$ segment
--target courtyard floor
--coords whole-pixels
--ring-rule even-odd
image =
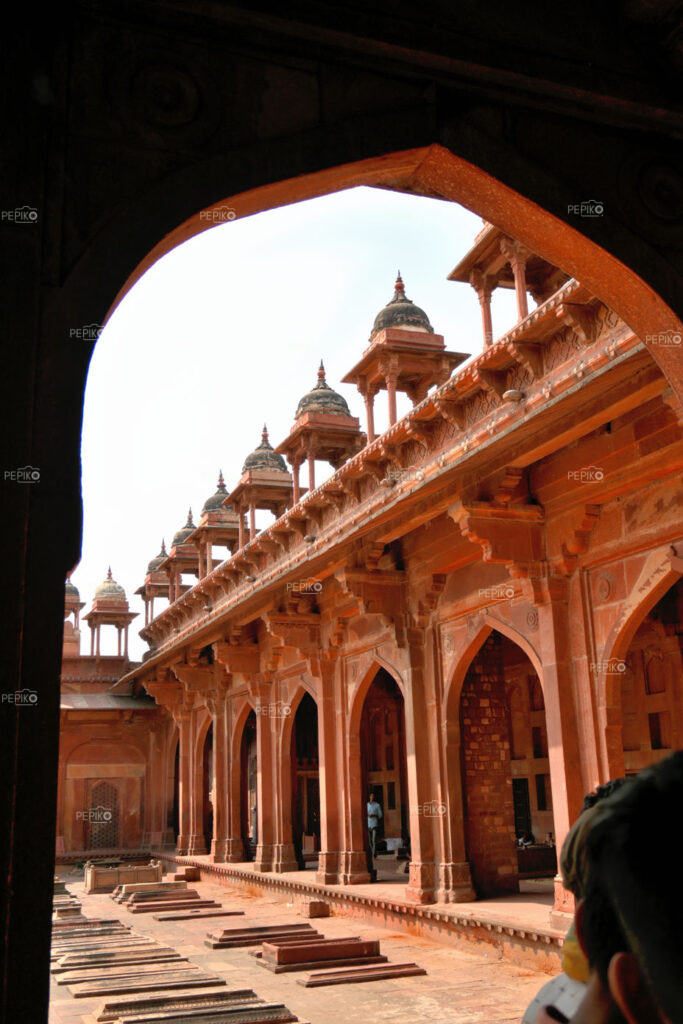
[[[222,928],[302,921],[296,905],[210,881],[189,883],[205,897],[221,902],[225,909],[244,910],[244,917],[164,922],[155,921],[152,914],[134,915],[111,900],[108,895],[84,894],[81,873],[59,872],[71,892],[81,900],[84,916],[116,918],[131,926],[136,933],[153,937],[174,948],[195,963],[225,978],[229,987],[252,987],[259,997],[285,1003],[301,1020],[313,1024],[352,1024],[385,1024],[392,1021],[431,1022],[453,1022],[459,1024],[500,1024],[519,1021],[527,1005],[549,975],[510,963],[495,952],[474,953],[446,947],[424,938],[400,933],[343,917],[317,919],[309,922],[328,938],[351,936],[381,940],[381,951],[393,962],[413,961],[428,971],[426,976],[308,989],[297,984],[298,974],[274,975],[258,966],[247,949],[211,950],[203,944],[207,932]],[[52,981],[49,1024],[80,1024],[81,1017],[96,1010],[106,999],[75,999]]]

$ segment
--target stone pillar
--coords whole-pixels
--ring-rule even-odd
[[[374,425],[374,399],[375,393],[372,389],[368,388],[363,395],[365,404],[366,414],[367,431],[368,443],[371,443],[376,437]]]
[[[192,729],[191,800],[191,832],[187,851],[189,855],[203,855],[207,854],[205,837],[203,830],[203,766],[204,740],[200,743],[197,736],[198,731],[197,724],[198,714],[193,714]]]
[[[529,253],[520,243],[504,237],[501,241],[501,252],[510,265],[513,272],[519,320],[524,319],[528,314],[527,290],[525,272],[525,268]]]
[[[398,377],[396,372],[391,372],[386,375],[386,380],[388,396],[388,406],[389,426],[393,426],[396,422],[397,418],[397,409],[396,392]]]
[[[232,703],[226,708],[226,726],[230,740],[228,754],[230,767],[227,780],[227,818],[226,861],[230,863],[240,863],[246,860],[241,828],[241,754],[242,732],[236,733],[234,727]]]
[[[267,872],[272,870],[274,855],[274,833],[273,810],[275,795],[273,781],[273,747],[274,743],[273,726],[274,719],[262,714],[257,714],[257,844],[254,863],[256,871]],[[259,687],[258,702],[259,711],[268,705],[268,693],[264,683]]]
[[[273,850],[272,871],[280,873],[299,870],[293,839],[291,769],[290,753],[291,749],[291,736],[294,725],[291,717],[283,719],[273,719],[272,725],[274,726],[273,743],[274,756],[273,763],[273,778],[275,797],[273,804],[274,812]]]
[[[214,801],[213,810],[213,834],[211,848],[211,858],[214,863],[223,863],[226,859],[228,836],[228,812],[227,763],[228,753],[227,730],[226,697],[225,691],[219,690],[207,694],[207,706],[213,718]]]
[[[478,269],[474,269],[470,274],[469,282],[476,292],[480,303],[482,318],[482,325],[484,345],[485,348],[493,343],[493,335],[491,309],[491,304],[492,286],[489,278]]]
[[[240,503],[236,503],[235,508],[238,515],[238,529],[239,533],[238,540],[238,548],[241,549],[244,547],[245,543],[244,518],[243,507]]]
[[[343,826],[343,847],[340,853],[340,865],[339,884],[363,884],[373,881],[375,872],[371,870],[369,855],[366,845],[366,831],[364,825],[366,818],[366,795],[363,791],[363,778],[361,758],[360,715],[356,724],[352,729],[348,714],[344,714],[343,719],[337,723],[343,730],[341,738],[343,753],[341,759],[343,768],[339,775],[340,789],[338,799],[344,815]],[[341,693],[339,689],[338,694],[340,706],[344,706],[341,700]]]
[[[438,735],[434,713],[434,702],[428,699],[425,666],[425,652],[433,647],[426,643],[426,630],[422,628],[410,628],[407,634],[410,656],[410,680],[407,686],[404,704],[409,823],[411,842],[411,860],[406,898],[412,902],[429,903],[434,901],[435,877],[435,832],[443,805],[430,758],[431,750],[424,751],[424,737]],[[430,715],[428,704],[432,710]]]
[[[292,467],[293,489],[293,504],[297,505],[300,499],[300,477],[299,477],[301,461],[300,457],[292,457],[290,463]]]
[[[309,482],[309,491],[313,491],[315,488],[315,453],[313,449],[309,449],[307,455]]]
[[[177,840],[176,853],[180,855],[187,854],[190,840],[191,814],[191,778],[192,756],[191,745],[192,741],[191,718],[191,711],[186,706],[173,710],[173,716],[179,731],[179,832]]]
[[[572,653],[572,639],[573,631],[568,608],[569,584],[565,577],[549,576],[542,580],[536,591],[539,619],[538,641],[540,661],[543,667],[542,683],[545,706],[556,849],[560,850],[569,828],[580,812],[586,785],[581,776],[577,720],[575,704]],[[573,907],[558,875],[555,880],[555,913],[561,915],[556,919],[559,926],[562,916],[573,912]]]
[[[249,540],[251,541],[255,538],[256,534],[255,517],[255,506],[251,501],[249,504]]]
[[[340,785],[341,773],[338,768],[335,687],[338,662],[333,658],[321,658],[320,663],[322,676],[319,684],[317,705],[318,716],[319,777],[321,844],[316,881],[322,884],[336,884],[340,879],[340,852],[342,804],[340,800]]]

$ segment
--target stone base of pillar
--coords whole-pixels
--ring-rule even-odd
[[[227,843],[229,842],[225,839],[219,839],[213,838],[211,846],[211,858],[214,863],[222,863],[226,861]]]
[[[365,851],[345,851],[340,854],[340,867],[338,883],[346,885],[355,884],[366,884],[372,881],[372,876],[368,869],[367,860],[367,855]]]
[[[300,867],[293,844],[276,844],[273,848],[273,858],[271,870],[274,872],[281,873],[292,871],[298,871]]]
[[[339,880],[339,852],[320,852],[318,858],[318,869],[315,876],[315,880],[319,884],[331,885],[338,884]]]
[[[191,837],[186,835],[178,835],[176,842],[176,855],[181,856],[188,855]]]
[[[409,883],[405,891],[405,898],[409,901],[415,903],[426,904],[434,902],[434,865],[430,863],[421,863],[411,862],[409,866]]]
[[[560,930],[566,932],[573,921],[575,909],[575,900],[573,894],[563,887],[561,875],[557,874],[554,879],[554,905],[550,915],[550,920],[551,926]]]
[[[258,872],[269,872],[273,870],[274,848],[273,844],[258,844],[256,848],[256,852],[254,860],[254,869]]]
[[[229,863],[244,863],[246,859],[243,840],[234,838],[228,838],[226,842],[225,860]]]
[[[65,850],[64,837],[62,836],[57,836],[56,839],[56,850],[55,848],[56,855],[64,854]]]
[[[472,883],[469,862],[455,862],[438,864],[438,887],[436,893],[437,902],[449,903],[464,902],[471,902],[477,899]]]
[[[206,855],[207,851],[205,839],[203,835],[194,835],[189,837],[188,848],[188,855]]]

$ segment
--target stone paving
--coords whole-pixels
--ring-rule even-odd
[[[365,1024],[386,1024],[393,1021],[436,1022],[463,1024],[505,1024],[519,1021],[526,1007],[538,990],[548,979],[547,975],[509,963],[493,952],[485,955],[448,948],[431,941],[341,917],[329,917],[314,923],[327,938],[356,935],[366,939],[380,939],[382,952],[393,962],[413,961],[427,970],[428,975],[310,990],[297,984],[297,974],[274,975],[257,965],[247,949],[210,950],[203,944],[207,933],[218,924],[207,920],[155,921],[152,915],[135,916],[103,894],[84,895],[83,885],[75,874],[61,873],[73,895],[81,899],[86,917],[115,917],[130,925],[136,933],[157,939],[205,969],[225,978],[228,986],[253,988],[260,998],[285,1003],[301,1020],[316,1024],[347,1024],[355,1018]],[[209,882],[194,883],[204,898],[217,899],[227,909],[244,910],[246,916],[224,919],[231,924],[260,925],[302,921],[296,905]],[[75,999],[51,982],[50,1024],[80,1024],[81,1017],[94,1011],[105,999]]]

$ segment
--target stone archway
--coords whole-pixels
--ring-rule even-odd
[[[258,787],[257,724],[255,712],[251,709],[245,721],[241,732],[240,747],[240,834],[243,844],[245,859],[252,862],[255,858],[258,841]]]
[[[373,795],[381,810],[381,817],[378,821],[375,837],[377,854],[396,853],[400,850],[408,850],[410,846],[404,701],[401,691],[392,676],[383,668],[378,668],[364,696],[360,726],[361,788],[364,844],[371,871],[377,871],[379,860],[372,857],[366,805]]]
[[[306,691],[302,696],[294,712],[289,743],[289,752],[291,795],[291,817],[294,854],[300,870],[305,870],[308,864],[314,864],[317,868],[321,834],[320,819],[320,795],[318,729],[318,710],[315,699]],[[283,764],[283,771],[287,770],[286,759]]]

